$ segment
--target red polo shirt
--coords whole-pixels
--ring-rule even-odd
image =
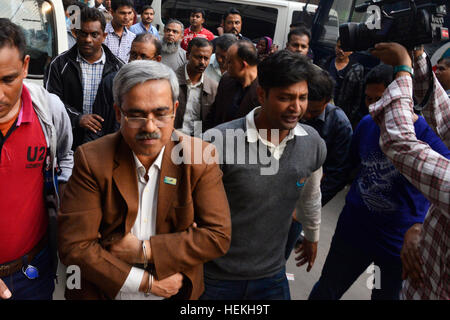
[[[8,131],[6,135],[1,134],[0,139],[0,264],[15,260],[26,254],[36,245],[46,232],[48,221],[44,200],[44,187],[43,168],[47,147],[43,130],[32,105],[31,97],[27,88],[23,85],[22,96],[22,105],[16,122]]]
[[[183,38],[181,43],[181,47],[185,50],[187,50],[189,42],[194,38],[196,37],[200,37],[205,38],[211,42],[214,38],[214,34],[210,31],[204,28],[202,28],[200,32],[196,33],[192,31],[191,31],[190,27],[185,29]]]

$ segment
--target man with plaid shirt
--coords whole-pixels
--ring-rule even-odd
[[[450,99],[428,67],[425,54],[419,52],[415,54],[414,72],[411,59],[404,47],[396,43],[378,43],[372,53],[383,62],[394,66],[397,71],[394,82],[387,88],[380,100],[369,107],[370,114],[380,127],[380,147],[401,173],[417,188],[421,191],[431,204],[423,225],[416,224],[406,233],[401,255],[403,267],[403,276],[406,280],[403,285],[401,297],[405,299],[450,299],[449,288],[449,278],[450,254],[448,249],[450,241],[450,161],[432,150],[429,145],[416,139],[413,123],[413,78],[414,80],[414,94],[417,101],[422,101],[432,84],[430,98],[423,110],[423,114],[426,120],[448,147],[450,146]]]
[[[59,96],[64,103],[71,120],[74,139],[72,149],[75,150],[77,146],[83,143],[85,134],[89,131],[96,133],[101,130],[106,134],[113,132],[115,119],[112,105],[108,106],[95,104],[98,88],[107,75],[118,71],[123,64],[106,46],[102,44],[105,38],[105,31],[106,22],[104,16],[97,8],[84,8],[81,13],[81,23],[80,28],[77,32],[77,43],[69,50],[55,58],[49,66],[44,83],[47,90]]]

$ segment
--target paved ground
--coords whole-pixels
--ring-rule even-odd
[[[339,214],[344,204],[345,197],[348,187],[342,191],[322,209],[322,220],[320,234],[320,239],[318,249],[318,253],[315,264],[311,271],[307,274],[305,265],[300,268],[295,265],[294,254],[292,254],[287,264],[287,273],[294,274],[294,281],[290,281],[291,297],[294,300],[306,300],[315,282],[319,279],[322,268],[328,252]],[[342,299],[353,300],[366,300],[370,299],[370,291],[366,286],[366,282],[370,275],[364,273],[347,292]],[[60,280],[54,294],[54,299],[59,300],[64,299],[63,290],[65,283],[65,272],[61,267],[59,270]]]

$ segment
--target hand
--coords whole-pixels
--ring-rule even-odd
[[[4,282],[0,279],[0,299],[7,299],[11,298],[12,295],[10,291]]]
[[[402,247],[400,256],[402,263],[402,279],[410,278],[413,287],[417,288],[423,285],[423,281],[424,275],[421,267],[424,263],[418,249],[421,238],[422,230],[422,225],[418,223],[414,225],[405,233],[404,242]]]
[[[311,242],[304,238],[303,241],[299,247],[295,249],[295,254],[299,254],[295,259],[296,261],[300,261],[296,264],[299,268],[307,262],[308,262],[307,272],[309,272],[313,266],[314,263],[316,258],[317,252],[317,246],[318,242]]]
[[[80,127],[87,129],[95,133],[96,133],[102,129],[102,125],[101,122],[105,121],[102,117],[96,114],[87,114],[81,116],[79,122]]]
[[[183,282],[183,275],[179,272],[160,281],[154,279],[151,290],[152,294],[166,298],[170,298],[171,296],[176,295],[182,286]]]
[[[374,49],[371,50],[371,54],[375,56],[380,59],[383,63],[394,66],[403,65],[407,66],[412,67],[412,61],[407,49],[403,46],[397,43],[392,42],[390,43],[380,43],[376,44]]]
[[[109,248],[110,253],[116,257],[130,264],[136,264],[144,262],[144,257],[142,247],[142,243],[136,236],[131,233],[129,233],[120,240],[111,244]],[[146,259],[150,260],[150,255],[148,254]],[[150,248],[147,245],[147,253]]]

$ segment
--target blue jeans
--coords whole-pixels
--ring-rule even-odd
[[[52,297],[54,289],[54,283],[55,275],[52,271],[49,250],[50,249],[46,248],[39,252],[29,264],[35,266],[39,272],[39,277],[35,279],[31,280],[24,275],[21,270],[9,276],[1,278],[4,282],[12,294],[11,300],[52,300]]]
[[[291,253],[296,243],[296,242],[300,236],[302,229],[302,224],[299,222],[293,219],[290,228],[288,235],[288,237],[285,250],[285,256],[286,260],[288,260]]]
[[[288,281],[286,277],[285,268],[284,268],[274,276],[253,280],[216,280],[205,277],[205,290],[200,300],[291,300]]]
[[[367,269],[372,262],[380,268],[380,288],[373,287],[371,297],[372,300],[399,300],[399,295],[402,284],[401,274],[402,270],[401,262],[400,258],[389,254],[377,254],[373,253],[369,250],[365,251],[348,243],[335,234],[319,280],[314,286],[308,300],[338,300],[358,278],[361,274],[366,272]],[[373,274],[366,273],[368,280],[371,275],[373,279]],[[353,240],[358,242],[358,239]]]

